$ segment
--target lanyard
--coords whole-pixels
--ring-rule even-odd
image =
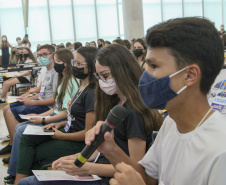
[[[89,84],[87,84],[83,90],[79,93],[79,88],[76,94],[74,96],[68,103],[68,112],[70,113],[71,112],[71,108],[72,106],[77,100],[83,92],[87,87]]]

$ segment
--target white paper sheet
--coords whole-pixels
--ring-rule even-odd
[[[7,99],[8,103],[13,103],[19,101],[17,98],[19,98],[19,96],[9,96],[7,97],[8,101]]]
[[[32,116],[19,114],[19,117],[20,115],[21,119],[25,119],[28,120],[32,118],[38,117],[39,118],[48,118],[52,116],[37,116],[39,115]]]
[[[25,135],[54,135],[54,132],[44,132],[42,127],[41,126],[33,125],[27,125],[27,126],[23,133]]]
[[[5,75],[7,77],[14,77],[15,75],[19,75],[21,73],[17,72],[9,72],[2,74]]]
[[[39,181],[59,181],[63,180],[74,181],[94,181],[101,180],[101,178],[96,175],[92,175],[93,177],[93,179],[79,179],[74,176],[69,175],[67,174],[63,171],[46,170],[32,170],[33,173]]]

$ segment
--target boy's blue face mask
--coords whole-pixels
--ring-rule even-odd
[[[155,109],[165,109],[166,104],[167,102],[175,97],[185,89],[186,89],[187,86],[185,86],[177,92],[176,92],[171,89],[170,82],[170,78],[174,76],[188,68],[188,66],[184,68],[169,76],[167,76],[157,79],[149,74],[149,73],[145,71],[141,77],[140,79],[139,86],[139,90],[144,103],[148,108]]]
[[[49,61],[49,57],[40,57],[40,60],[39,60],[42,66],[49,66],[51,63],[51,61]]]

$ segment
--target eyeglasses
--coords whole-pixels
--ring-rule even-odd
[[[51,54],[53,53],[42,53],[44,54],[39,54],[36,56],[41,57],[46,57]]]
[[[83,63],[78,61],[78,62],[72,59],[71,62],[72,66],[76,65],[74,66],[79,67],[83,65],[86,65],[88,63]]]
[[[108,80],[107,79],[108,75],[112,72],[110,71],[106,71],[104,72],[102,73],[104,74],[100,74],[96,72],[94,74],[96,78],[96,79],[101,80],[104,82]]]

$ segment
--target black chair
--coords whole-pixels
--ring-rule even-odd
[[[36,85],[35,83],[37,75],[39,70],[34,68],[33,67],[31,74],[31,78],[30,82],[26,83],[18,84],[15,85],[15,95],[18,96],[19,94],[19,89],[24,88],[28,88],[35,87]]]

